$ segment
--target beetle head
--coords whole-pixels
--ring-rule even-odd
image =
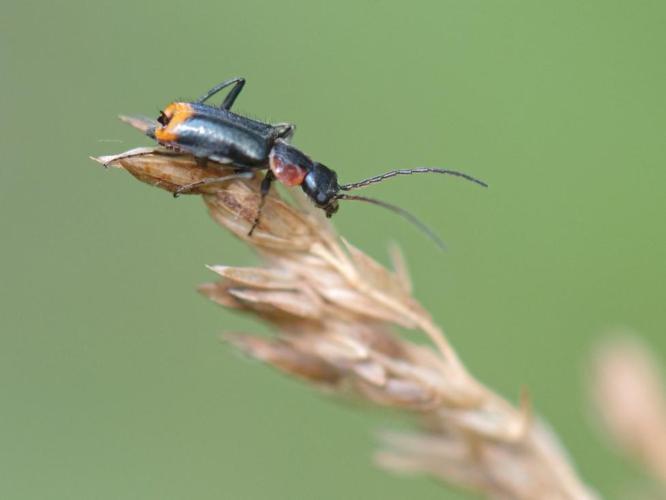
[[[334,171],[322,164],[313,162],[304,179],[302,186],[303,190],[310,199],[314,202],[316,206],[325,210],[327,217],[331,217],[338,209],[337,196],[340,190],[337,179],[337,175]]]

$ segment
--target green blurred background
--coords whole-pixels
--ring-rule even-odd
[[[386,263],[386,243],[397,240],[408,255],[418,297],[443,325],[473,373],[513,400],[526,384],[539,411],[554,425],[587,481],[609,496],[638,478],[636,470],[608,449],[588,417],[583,380],[589,350],[607,329],[627,325],[644,334],[658,353],[666,352],[664,191],[666,3],[660,2],[591,1],[273,2],[75,2],[8,2],[0,18],[0,235],[0,471],[0,499],[123,499],[468,498],[427,479],[398,478],[375,469],[371,462],[376,429],[405,424],[391,414],[343,406],[236,354],[218,338],[222,330],[265,331],[263,325],[220,309],[195,293],[195,285],[214,278],[203,264],[253,265],[256,256],[207,218],[203,205],[195,197],[175,199],[118,171],[103,171],[87,155],[110,154],[151,142],[115,119],[120,112],[153,115],[171,99],[197,97],[218,81],[241,74],[249,80],[236,108],[260,119],[297,123],[295,143],[351,181],[395,167],[437,165],[465,170],[490,182],[490,191],[450,178],[405,178],[374,187],[372,193],[413,210],[442,234],[450,249],[445,255],[408,225],[371,206],[345,205],[335,220],[342,234]]]

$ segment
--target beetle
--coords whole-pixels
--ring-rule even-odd
[[[287,186],[300,186],[308,198],[330,218],[339,209],[338,200],[359,200],[384,207],[404,217],[416,225],[441,246],[441,240],[412,214],[393,204],[363,196],[346,194],[346,192],[373,184],[395,176],[422,173],[435,173],[457,176],[485,187],[486,183],[465,173],[453,170],[429,167],[395,170],[350,184],[339,184],[336,172],[321,163],[317,162],[289,143],[295,129],[294,125],[288,123],[268,124],[230,111],[245,84],[245,78],[237,77],[219,83],[198,99],[190,102],[178,101],[170,103],[157,117],[158,125],[148,128],[146,133],[164,147],[193,155],[199,164],[204,166],[210,161],[233,166],[236,174],[215,178],[211,178],[179,188],[173,195],[177,196],[203,184],[216,183],[239,177],[252,177],[259,168],[267,171],[260,185],[260,200],[255,218],[248,234],[251,235],[259,223],[263,206],[272,183],[276,180]],[[227,87],[231,88],[219,106],[205,104],[209,99]]]

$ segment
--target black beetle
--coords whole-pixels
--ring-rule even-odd
[[[230,110],[245,84],[245,79],[238,77],[219,83],[194,102],[173,102],[162,111],[157,119],[159,126],[149,128],[146,133],[167,148],[192,154],[203,166],[210,160],[234,166],[237,174],[229,176],[209,179],[181,187],[174,195],[180,194],[202,184],[215,183],[238,177],[251,177],[258,168],[268,170],[261,184],[261,199],[254,222],[249,231],[250,236],[260,221],[261,211],[272,182],[276,179],[287,186],[300,186],[307,196],[330,217],[338,211],[338,200],[357,200],[375,204],[396,212],[418,226],[441,246],[441,240],[412,214],[399,207],[376,199],[343,193],[399,175],[408,175],[418,173],[436,173],[458,176],[487,188],[486,183],[462,172],[446,169],[426,167],[395,170],[354,183],[339,185],[336,172],[322,164],[314,161],[288,142],[296,127],[289,123],[269,124],[236,114]],[[209,99],[228,86],[233,86],[220,106],[204,104]]]

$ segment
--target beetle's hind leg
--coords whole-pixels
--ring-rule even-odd
[[[195,189],[203,186],[221,183],[234,179],[251,179],[254,175],[254,170],[239,170],[235,173],[224,176],[206,178],[196,182],[180,186],[172,193],[175,198],[182,194],[186,194]]]
[[[194,102],[203,103],[210,98],[225,88],[231,85],[234,85],[225,98],[220,107],[222,109],[229,110],[240,93],[245,83],[245,79],[242,77],[237,77],[223,82],[215,86]]]

